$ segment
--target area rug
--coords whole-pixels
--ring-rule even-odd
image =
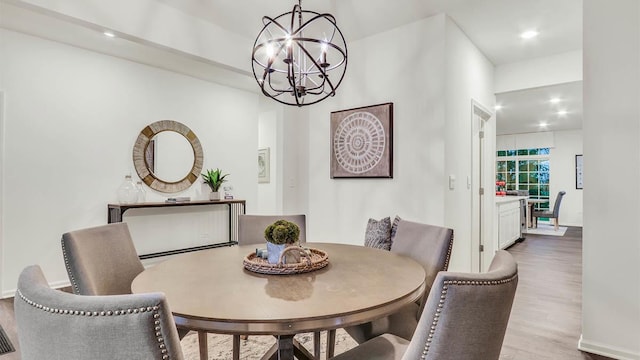
[[[564,235],[568,227],[559,226],[558,230],[556,231],[553,225],[549,224],[538,223],[537,228],[531,228],[526,230],[526,234],[546,235],[557,236],[564,236]]]
[[[247,360],[260,359],[275,342],[274,336],[263,336],[251,335],[245,340],[240,340],[240,360]],[[208,334],[208,350],[209,360],[228,360],[232,359],[232,336],[228,335]],[[198,336],[196,332],[191,332],[181,340],[185,360],[199,360]],[[358,344],[342,329],[337,329],[336,334],[335,356],[336,355],[356,346]],[[295,336],[295,339],[305,346],[313,354],[313,333],[303,333]],[[322,332],[321,337],[321,359],[326,359],[326,332]]]

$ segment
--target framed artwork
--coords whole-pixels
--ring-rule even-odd
[[[583,189],[583,156],[584,155],[580,154],[575,156],[575,162],[576,182],[576,189]]]
[[[258,150],[258,183],[270,183],[270,148],[266,148],[262,148]]]
[[[330,116],[330,147],[331,151],[330,158],[330,178],[393,178],[393,103],[382,104],[351,109],[332,112]]]

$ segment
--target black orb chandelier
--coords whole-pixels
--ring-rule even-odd
[[[301,9],[301,0],[290,11],[273,18],[263,16],[264,27],[256,39],[252,54],[252,67],[255,78],[264,94],[283,104],[301,106],[314,104],[330,96],[334,96],[336,90],[342,81],[346,70],[347,60],[347,50],[346,43],[333,15],[326,13],[322,14]]]

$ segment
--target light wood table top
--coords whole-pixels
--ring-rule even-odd
[[[298,333],[340,328],[349,325],[363,323],[392,313],[405,305],[418,299],[424,290],[425,272],[421,265],[409,258],[386,251],[359,246],[322,243],[307,243],[306,246],[323,250],[329,255],[329,266],[310,273],[291,275],[262,275],[245,270],[242,263],[244,257],[255,250],[255,245],[220,248],[178,255],[174,258],[145,270],[132,283],[132,293],[154,292],[159,291],[165,293],[177,324],[191,329],[230,334],[250,334],[291,335]]]

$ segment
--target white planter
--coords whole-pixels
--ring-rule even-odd
[[[210,200],[215,201],[219,201],[221,199],[220,192],[210,192],[209,197]]]
[[[274,244],[270,242],[267,242],[268,262],[271,264],[277,264],[279,260],[281,254],[287,245],[288,244]]]

